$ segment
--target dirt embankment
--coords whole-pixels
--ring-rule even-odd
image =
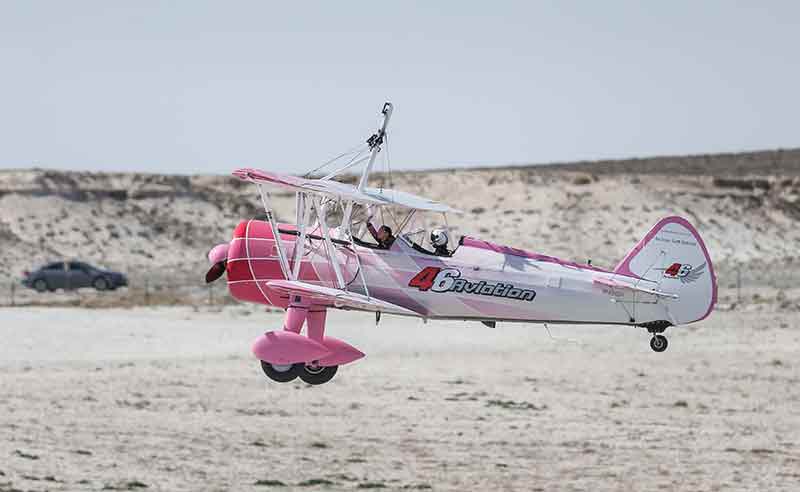
[[[760,282],[793,283],[800,239],[800,149],[745,153],[671,157],[496,168],[457,169],[375,175],[374,182],[448,202],[466,213],[449,218],[457,234],[467,234],[576,260],[592,259],[595,264],[612,267],[660,217],[670,214],[686,215],[700,230],[724,279],[737,269],[745,269],[745,277]],[[261,213],[257,192],[249,185],[229,176],[189,176],[124,173],[61,172],[33,169],[0,171],[0,249],[0,275],[8,282],[18,279],[21,272],[58,258],[77,258],[127,272],[134,278],[191,283],[202,277],[208,248],[228,238],[239,220]],[[274,200],[280,218],[293,218],[293,196],[279,193]]]

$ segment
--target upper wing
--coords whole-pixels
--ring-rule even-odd
[[[392,205],[413,209],[438,212],[459,212],[452,208],[445,204],[404,192],[388,189],[366,188],[363,192],[353,185],[331,180],[313,179],[307,179],[294,176],[268,172],[247,168],[243,168],[232,172],[235,176],[247,181],[298,191],[320,194],[364,204],[370,204],[387,206]]]
[[[287,295],[298,294],[311,299],[312,304],[343,309],[351,309],[414,316],[419,316],[419,314],[406,308],[378,299],[347,291],[316,285],[300,281],[275,280],[267,282],[269,288]]]
[[[371,198],[380,200],[383,205],[395,205],[418,210],[448,213],[461,213],[461,211],[453,208],[446,204],[401,191],[384,188],[377,189],[375,188],[366,188],[363,193]]]
[[[596,277],[592,280],[598,284],[613,288],[619,288],[652,295],[659,297],[662,297],[674,299],[679,299],[678,295],[644,287],[637,286],[637,285],[612,279],[601,277]]]

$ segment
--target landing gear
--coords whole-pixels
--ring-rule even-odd
[[[262,370],[266,376],[274,381],[282,383],[293,381],[298,376],[298,372],[293,364],[280,365],[276,364],[271,364],[265,361],[261,361]]]
[[[312,363],[313,364],[295,364],[295,370],[302,381],[311,385],[318,385],[323,384],[331,380],[337,372],[338,368],[336,365],[323,367]]]
[[[320,366],[314,363],[307,364],[301,363],[280,365],[282,364],[272,364],[261,360],[262,370],[267,377],[274,381],[282,383],[290,382],[298,377],[304,382],[311,385],[321,385],[331,380],[338,371],[338,366]]]
[[[650,346],[652,350],[659,353],[665,351],[668,346],[668,340],[662,334],[668,327],[673,326],[671,322],[664,320],[657,320],[637,325],[644,328],[653,335],[650,342]]]
[[[283,330],[268,331],[254,341],[252,348],[253,353],[260,362],[263,371],[270,380],[283,383],[291,381],[298,377],[304,382],[310,385],[319,385],[329,382],[335,375],[340,365],[347,364],[364,357],[363,353],[345,342],[324,334],[326,311],[322,309],[304,306],[299,295],[292,300],[297,304],[288,306]],[[308,322],[307,336],[301,334],[302,326]]]
[[[651,338],[650,345],[651,349],[656,352],[663,352],[667,349],[668,345],[668,340],[663,335],[656,334]]]

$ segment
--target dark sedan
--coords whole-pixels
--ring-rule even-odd
[[[33,272],[27,272],[23,284],[40,292],[51,291],[58,289],[71,290],[86,287],[92,287],[98,290],[112,290],[129,284],[125,275],[121,273],[98,268],[82,262],[75,261],[63,262],[51,263]]]

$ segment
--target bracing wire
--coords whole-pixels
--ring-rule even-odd
[[[321,179],[325,180],[330,179],[335,176],[344,171],[368,159],[370,155],[364,155],[367,149],[363,149],[358,152],[354,154],[352,158],[344,165],[329,173]]]
[[[364,151],[367,146],[363,142],[346,151],[330,159],[321,165],[303,175],[303,177],[308,178],[320,170],[330,165],[335,162],[344,157],[353,154],[357,155],[350,160],[350,163],[357,158]]]

